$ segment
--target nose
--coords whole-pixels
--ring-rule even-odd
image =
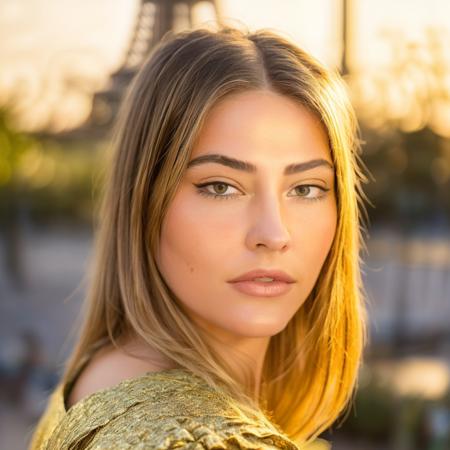
[[[265,247],[269,250],[273,250],[277,251],[281,250],[285,251],[290,245],[291,241],[290,234],[283,219],[280,209],[279,201],[276,198],[276,194],[269,198],[265,198],[257,204],[254,204],[254,212],[251,218],[251,224],[246,237],[246,244],[252,251],[259,247]]]

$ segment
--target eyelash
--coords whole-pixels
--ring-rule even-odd
[[[211,182],[200,184],[193,184],[198,188],[197,192],[201,195],[203,195],[210,198],[227,200],[236,196],[240,194],[223,195],[215,194],[207,191],[201,188],[211,185],[221,185],[221,184],[232,187],[236,189],[234,186],[228,183],[220,181]],[[308,198],[300,196],[294,196],[297,200],[314,201],[320,201],[327,196],[324,194],[318,197]],[[301,184],[293,187],[293,189],[306,186],[309,187],[316,187],[324,192],[327,192],[331,189],[324,188],[320,186],[312,184]]]

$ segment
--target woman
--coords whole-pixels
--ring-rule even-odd
[[[81,334],[62,377],[33,436],[31,449],[173,448],[306,448],[343,413],[354,393],[365,340],[365,312],[359,265],[360,235],[361,183],[367,181],[360,168],[357,122],[342,79],[299,48],[271,31],[244,32],[227,26],[217,31],[202,29],[166,35],[139,71],[122,105],[114,139],[115,151],[102,209],[95,270],[90,287]]]

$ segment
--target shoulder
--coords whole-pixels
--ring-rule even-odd
[[[64,421],[64,425],[54,434],[52,443],[70,442],[70,446],[74,446],[78,449],[92,450],[150,448],[157,448],[162,450],[181,447],[188,449],[238,448],[243,449],[281,449],[298,450],[297,446],[274,427],[270,427],[258,420],[243,413],[232,399],[223,392],[213,388],[201,378],[185,370],[177,369],[161,373],[152,373],[134,380],[125,381],[117,387],[95,394],[72,411]]]
[[[100,391],[114,387],[124,381],[138,377],[149,372],[157,372],[166,368],[166,366],[153,363],[146,360],[133,357],[122,351],[115,348],[108,347],[97,352],[80,374],[75,381],[66,400],[67,409],[90,395]]]
[[[190,449],[217,449],[238,448],[244,450],[257,448],[262,450],[277,449],[299,450],[298,446],[284,435],[244,417],[224,415],[204,415],[194,416],[190,415],[166,416],[153,417],[150,421],[143,411],[134,410],[122,417],[123,421],[115,421],[115,423],[97,430],[84,450],[104,450],[112,448],[130,449],[139,448],[156,448],[162,450],[177,448]]]

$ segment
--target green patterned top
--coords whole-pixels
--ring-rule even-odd
[[[306,449],[297,445],[275,427],[270,428],[256,418],[245,415],[232,398],[212,388],[201,378],[184,369],[170,369],[157,372],[149,372],[136,378],[125,380],[115,386],[98,391],[85,397],[66,410],[65,400],[71,386],[60,383],[51,394],[45,411],[38,423],[31,440],[30,450],[55,450],[158,449],[162,450],[180,448],[196,450],[205,449]],[[331,448],[328,442],[319,439],[307,449],[326,450]]]

